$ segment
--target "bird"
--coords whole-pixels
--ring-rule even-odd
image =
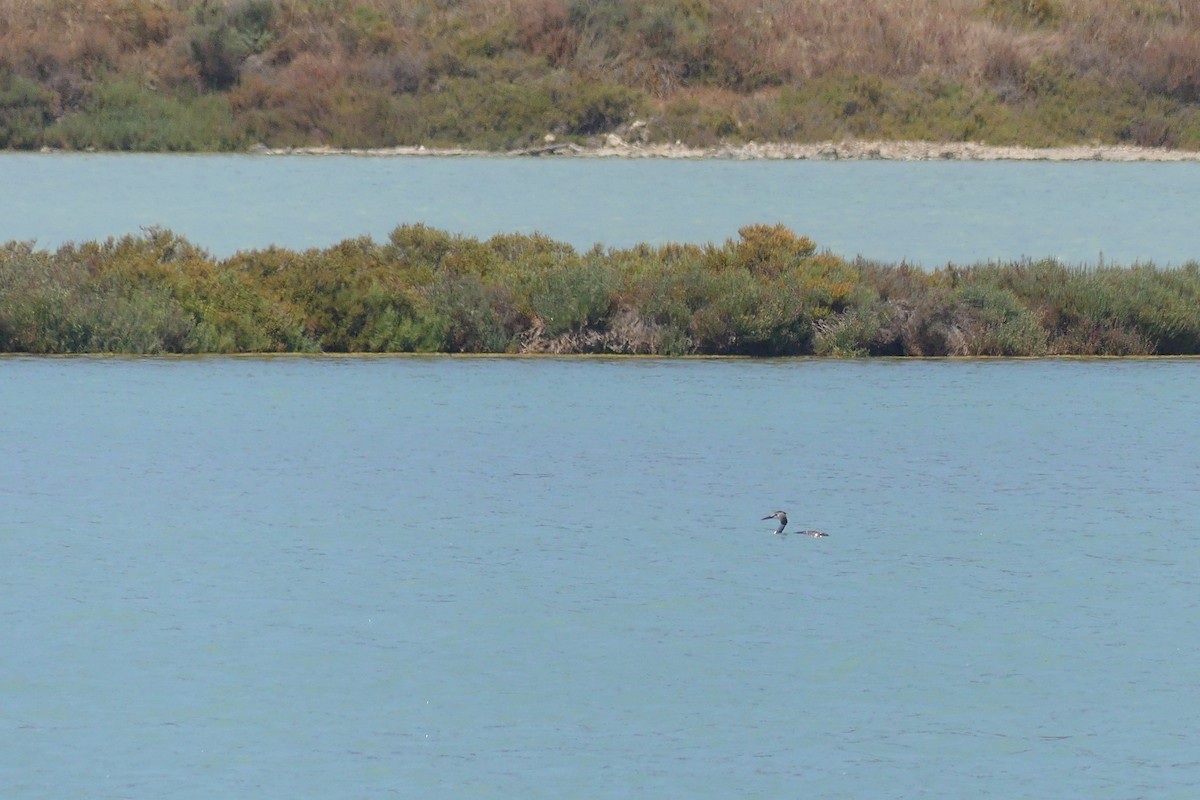
[[[763,520],[774,519],[778,520],[778,526],[774,532],[777,534],[782,534],[788,523],[786,512],[780,510],[762,518]]]
[[[778,521],[778,525],[774,533],[782,535],[788,523],[788,520],[786,512],[779,510],[761,519],[775,519]],[[802,535],[807,535],[816,538],[829,536],[826,532],[815,530],[797,531]]]

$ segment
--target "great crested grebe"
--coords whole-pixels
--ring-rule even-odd
[[[788,523],[788,520],[786,512],[779,510],[763,518],[763,520],[774,519],[778,520],[778,525],[774,533],[782,535]],[[813,530],[796,531],[802,535],[807,535],[815,538],[820,537],[826,537],[829,535],[823,531]]]

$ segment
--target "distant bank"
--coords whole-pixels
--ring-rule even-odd
[[[1195,0],[1084,1],[1080,0],[856,0],[764,3],[738,0],[450,0],[428,3],[335,0],[59,0],[0,3],[0,149],[35,151],[44,146],[78,150],[145,152],[239,152],[260,141],[272,147],[373,147],[406,144],[499,151],[536,148],[548,136],[583,146],[612,135],[649,144],[720,148],[721,143],[880,140],[976,141],[1044,147],[1091,143],[1200,150],[1200,8]]]

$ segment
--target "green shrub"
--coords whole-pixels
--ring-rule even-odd
[[[1011,291],[984,285],[968,285],[959,290],[956,297],[957,307],[946,330],[948,355],[997,356],[1042,355],[1047,351],[1047,336],[1031,313]]]
[[[32,80],[0,70],[0,149],[28,149],[38,147],[44,142],[45,129],[53,122],[55,111],[55,96],[53,92]]]
[[[212,344],[194,317],[183,308],[166,285],[131,281],[118,273],[92,270],[89,249],[64,248],[52,256],[21,245],[8,245],[0,257],[0,347],[9,352],[61,353],[100,352],[125,353],[201,352]]]
[[[637,111],[642,101],[640,93],[620,85],[585,80],[570,83],[565,90],[557,90],[551,94],[559,120],[551,121],[546,130],[561,129],[566,133],[583,136],[605,133],[614,129],[628,121]]]
[[[46,134],[49,142],[64,147],[78,149],[90,148],[123,151],[187,151],[228,149],[240,142],[234,132],[227,102],[223,96],[212,95],[186,100],[158,92],[126,79],[104,82],[96,86],[81,112],[65,116]]]
[[[224,9],[206,4],[199,6],[201,23],[191,34],[189,44],[192,58],[205,85],[216,90],[228,89],[238,80],[242,64],[251,55],[262,52],[271,41],[271,25],[276,10],[273,0],[241,0]]]
[[[1063,8],[1057,0],[984,0],[984,10],[986,14],[1001,21],[1034,26],[1042,26],[1051,25],[1061,20],[1064,14]]]
[[[843,310],[831,314],[814,323],[813,351],[816,355],[836,357],[899,356],[906,354],[900,338],[899,322],[902,315],[900,308],[894,303],[882,300],[874,287],[861,283],[856,286]]]
[[[580,252],[542,235],[499,235],[484,241],[414,225],[396,228],[384,244],[363,237],[300,252],[276,248],[244,252],[222,261],[168,230],[150,228],[139,235],[66,245],[51,253],[21,242],[0,246],[0,350],[8,352],[520,352],[602,352],[664,354],[787,355],[1034,356],[1048,354],[1200,354],[1200,262],[1176,269],[1068,267],[1052,260],[953,266],[931,272],[817,253],[815,243],[781,226],[749,225],[721,246],[678,244]]]
[[[517,314],[507,291],[502,287],[486,285],[478,275],[444,272],[438,276],[427,291],[431,312],[425,321],[426,331],[419,350],[435,350],[449,352],[495,353],[513,350],[518,328]]]

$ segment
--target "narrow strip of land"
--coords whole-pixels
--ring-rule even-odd
[[[816,243],[781,226],[751,225],[721,245],[674,244],[580,251],[541,235],[501,234],[482,241],[414,224],[397,228],[382,243],[363,236],[324,249],[247,251],[222,260],[167,230],[149,229],[143,236],[70,244],[51,252],[20,241],[0,245],[0,352],[93,353],[407,352],[795,356],[937,356],[1200,355],[1200,262],[1163,270],[1152,266],[1079,268],[1048,260],[954,266],[928,272],[819,252]]]
[[[1037,161],[1060,162],[1089,161],[1125,162],[1200,162],[1200,151],[1117,145],[1080,145],[1046,148],[1015,146],[998,146],[976,143],[910,141],[853,141],[808,143],[753,143],[707,147],[695,147],[682,144],[646,144],[626,141],[616,136],[609,136],[601,145],[590,147],[573,144],[548,144],[507,151],[494,151],[460,148],[428,148],[424,146],[402,146],[382,148],[358,148],[306,147],[272,148],[262,145],[251,148],[249,153],[265,155],[356,155],[382,157],[507,157],[511,156],[652,159],[802,160],[990,161]]]

